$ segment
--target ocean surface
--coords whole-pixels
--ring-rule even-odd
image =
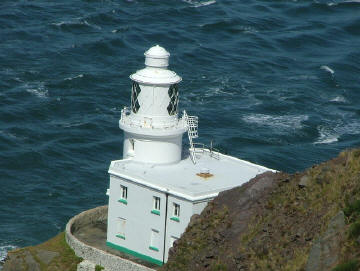
[[[4,258],[7,250],[40,243],[62,231],[68,219],[81,211],[107,203],[106,191],[109,181],[107,171],[110,161],[121,158],[123,134],[118,125],[121,109],[130,103],[130,74],[144,67],[144,51],[158,43],[171,53],[170,68],[184,78],[180,86],[180,107],[190,114],[199,116],[199,142],[213,144],[224,152],[271,168],[291,172],[299,171],[336,156],[342,150],[360,145],[360,1],[312,0],[297,1],[281,0],[246,1],[230,0],[161,0],[157,1],[135,0],[75,0],[53,1],[1,0],[0,6],[0,260]]]

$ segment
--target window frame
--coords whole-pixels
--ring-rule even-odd
[[[151,229],[150,241],[149,248],[149,249],[154,251],[159,252],[159,243],[160,239],[159,241],[160,235],[159,237],[160,231],[155,229]]]
[[[173,208],[172,217],[170,219],[177,222],[180,222],[180,204],[173,202]]]
[[[118,222],[116,232],[117,232],[115,236],[118,238],[125,240],[126,239],[125,235],[126,227],[126,219],[122,217],[118,217],[117,220],[117,224]]]
[[[120,185],[120,199],[117,201],[122,203],[126,205],[127,205],[128,201],[127,203],[128,195],[128,187],[124,185]]]
[[[134,81],[132,84],[131,99],[131,108],[132,112],[136,114],[139,110],[140,108],[140,104],[138,98],[141,91],[141,89],[139,83]]]
[[[161,203],[161,198],[157,196],[153,196],[153,204],[152,208],[151,213],[158,215],[160,215]]]

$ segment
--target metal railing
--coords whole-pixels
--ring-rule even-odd
[[[127,107],[124,107],[121,111],[121,115],[120,122],[123,124],[130,126],[142,128],[161,129],[167,129],[180,128],[185,126],[185,120],[184,116],[183,116],[175,121],[167,122],[169,121],[158,121],[160,120],[153,121],[153,118],[146,117],[139,119],[137,119],[130,117],[131,113],[131,109]]]
[[[208,146],[202,143],[193,143],[194,147],[195,154],[196,153],[200,153],[202,154],[207,153],[209,156],[218,160],[220,159],[220,151],[218,149],[211,147],[213,146]]]

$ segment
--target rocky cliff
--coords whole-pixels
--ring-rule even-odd
[[[360,148],[355,150],[342,152],[337,158],[313,167],[301,173],[290,174],[282,173],[266,173],[258,176],[245,185],[222,193],[204,210],[200,216],[194,216],[186,231],[171,250],[169,260],[162,270],[285,270],[324,271],[328,270],[343,271],[358,270],[360,257]]]

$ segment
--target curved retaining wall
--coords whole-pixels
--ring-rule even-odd
[[[72,233],[79,227],[86,225],[90,223],[95,223],[98,221],[103,221],[107,219],[107,209],[108,209],[107,205],[94,208],[83,212],[77,215],[70,219],[66,226],[65,235],[66,241],[69,245],[74,251],[77,256],[82,258],[96,265],[99,265],[105,268],[106,271],[153,271],[155,270],[138,264],[131,261],[127,260],[86,244],[77,239]]]

